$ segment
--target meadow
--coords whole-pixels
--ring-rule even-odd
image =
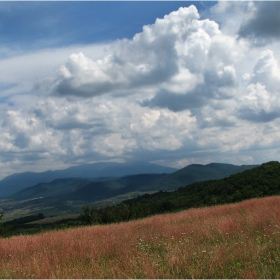
[[[52,231],[36,235],[0,238],[0,278],[119,278],[178,278],[274,278],[280,278],[280,196],[258,199],[253,199],[234,204],[195,209],[191,209],[176,213],[159,215],[131,222],[107,225],[98,225],[58,231]]]

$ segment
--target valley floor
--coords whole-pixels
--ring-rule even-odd
[[[240,203],[197,209],[191,209],[177,213],[161,215],[126,223],[98,226],[84,227],[59,231],[52,231],[37,235],[6,238],[0,238],[0,278],[139,278],[201,278],[217,278],[221,279],[230,278],[280,278],[280,196],[248,200]]]

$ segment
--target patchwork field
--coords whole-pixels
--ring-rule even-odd
[[[0,278],[178,278],[280,278],[280,196],[248,200],[241,203],[197,209],[192,209],[173,214],[160,215],[132,222],[101,226],[84,227],[62,231],[54,231],[32,236],[20,236],[0,239]]]

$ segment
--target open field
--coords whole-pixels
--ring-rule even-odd
[[[0,240],[0,278],[178,278],[280,278],[280,196],[260,199],[255,199],[235,204],[189,210],[173,214],[160,215],[132,222],[101,226],[95,226],[49,232],[38,235],[28,236],[18,236]]]

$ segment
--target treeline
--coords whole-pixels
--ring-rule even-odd
[[[0,209],[0,236],[3,236],[5,234],[6,228],[3,224],[2,222],[2,218],[4,214],[5,213],[1,210],[3,209]]]
[[[165,213],[170,210],[173,210],[169,207],[169,203],[160,203],[160,205],[155,205],[147,207],[140,203],[132,203],[122,202],[113,206],[102,206],[98,208],[91,206],[93,207],[88,206],[84,206],[80,216],[80,220],[88,224],[102,224],[115,223],[132,220],[143,218],[152,215],[156,214]]]
[[[45,218],[43,214],[44,213],[40,213],[36,215],[31,215],[15,219],[14,219],[11,221],[5,222],[4,224],[12,226],[15,226],[36,221],[40,220]]]
[[[30,222],[37,221],[41,220],[43,215],[41,212],[37,215],[33,215],[27,216],[17,219],[2,223],[0,221],[0,237],[8,237],[18,235],[25,235],[36,234],[52,230],[60,230],[80,226],[88,224],[80,219],[65,219],[54,223],[44,224],[35,223],[29,224]]]
[[[39,220],[44,219],[44,215],[41,213],[40,213],[36,215],[31,215],[15,219],[2,223],[0,223],[0,236],[9,236],[18,234],[22,233],[22,232],[25,228],[27,231],[28,234],[28,228],[32,228],[32,225],[25,224],[28,223]],[[1,214],[1,218],[3,217],[4,213],[2,210]]]

